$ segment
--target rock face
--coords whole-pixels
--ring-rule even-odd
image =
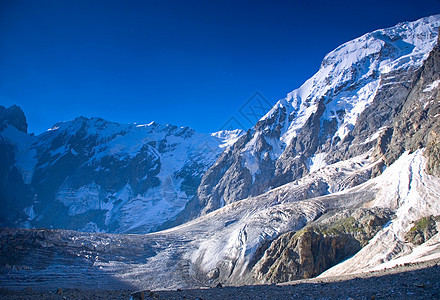
[[[358,209],[354,211],[344,211],[333,214],[329,214],[297,232],[290,232],[282,235],[273,241],[253,270],[259,281],[266,283],[276,283],[314,277],[359,251],[382,227],[385,223],[389,221],[392,214],[389,210],[376,209]]]
[[[27,129],[28,125],[23,111],[18,106],[14,105],[12,107],[6,108],[2,106],[0,106],[0,129],[4,129],[7,125],[8,124],[15,127],[17,129],[22,132],[27,133]]]
[[[9,139],[0,134],[0,196],[2,207],[0,211],[0,220],[9,220],[8,224],[12,224],[16,225],[16,221],[22,219],[26,219],[26,215],[22,207],[30,205],[32,197],[32,192],[29,186],[24,183],[20,168],[15,164],[21,155],[25,153],[28,146],[28,141],[24,141],[24,144],[16,145],[10,143]],[[16,136],[27,136],[27,123],[23,111],[16,105],[6,108],[0,105],[0,132],[5,130],[8,126],[12,126],[12,131],[16,132]]]
[[[433,132],[431,132],[431,136],[434,136],[428,144],[426,150],[425,154],[428,158],[427,166],[426,166],[428,174],[435,175],[439,177],[440,177],[440,138],[438,138],[438,135]]]
[[[152,123],[147,125],[117,124],[98,118],[91,119],[80,117],[72,121],[58,123],[46,132],[38,136],[26,135],[27,124],[23,113],[18,107],[14,106],[7,109],[0,106],[0,140],[1,164],[0,191],[5,209],[1,211],[0,226],[16,226],[71,229],[84,231],[125,232],[147,232],[154,231],[165,222],[174,218],[194,195],[202,175],[222,151],[223,144],[228,138],[228,134],[223,134],[223,139],[207,134],[200,134],[189,128]]]
[[[218,158],[216,162],[203,176],[197,195],[177,219],[180,223],[197,216],[205,214],[235,201],[254,196],[300,178],[328,164],[344,159],[348,159],[367,152],[379,144],[377,158],[382,156],[380,151],[401,153],[407,147],[387,146],[391,140],[395,140],[393,129],[400,130],[414,126],[407,134],[417,131],[421,121],[410,119],[401,111],[410,111],[411,104],[416,103],[425,114],[418,114],[418,119],[423,119],[426,114],[434,124],[437,109],[432,108],[429,113],[416,97],[422,93],[432,93],[435,100],[438,71],[433,58],[436,54],[431,54],[423,70],[419,70],[437,41],[437,33],[440,22],[440,16],[432,16],[413,22],[402,23],[392,28],[374,31],[339,47],[324,58],[319,71],[302,86],[277,103],[262,119],[230,148]],[[419,87],[414,87],[415,77],[423,77],[424,86],[421,82]],[[397,124],[395,120],[398,116],[403,121],[408,120],[407,126]],[[382,167],[378,166],[373,175],[381,173]],[[326,189],[322,189],[322,195],[329,193]],[[437,101],[430,106],[438,106]],[[435,129],[431,123],[428,128]],[[432,90],[426,84],[432,84]],[[424,136],[424,131],[417,135]]]
[[[427,154],[430,158],[429,167],[432,173],[438,173],[438,149],[440,126],[438,119],[440,112],[440,95],[438,87],[440,83],[440,45],[436,45],[430,53],[424,64],[416,73],[411,87],[411,91],[400,108],[399,113],[390,127],[392,134],[389,144],[384,149],[386,165],[393,163],[405,150],[414,151],[420,148],[430,146]]]
[[[405,236],[405,240],[413,243],[417,245],[421,245],[430,239],[438,233],[438,228],[437,224],[440,223],[440,216],[429,216],[420,219],[416,221],[414,225],[410,230]]]

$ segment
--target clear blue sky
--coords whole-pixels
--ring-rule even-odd
[[[127,123],[147,123],[153,121],[191,127],[201,132],[214,132],[233,116],[245,127],[252,125],[240,118],[239,109],[257,90],[272,104],[300,85],[317,71],[324,55],[341,44],[372,30],[392,26],[401,21],[413,20],[429,15],[440,13],[440,0],[376,1],[165,1],[122,1],[67,0],[40,1],[1,0],[0,5],[0,104],[6,106],[17,104],[23,108],[28,119],[30,132],[41,133],[58,121],[69,120],[81,115],[88,117],[97,116],[113,121]]]

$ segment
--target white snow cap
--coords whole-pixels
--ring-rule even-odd
[[[335,136],[343,139],[354,126],[359,115],[373,100],[380,81],[380,75],[400,69],[405,69],[421,66],[423,62],[436,43],[440,24],[440,15],[435,15],[412,22],[404,22],[390,28],[377,30],[345,43],[325,56],[318,72],[304,83],[301,87],[289,93],[285,99],[279,100],[276,104],[261,120],[269,118],[280,108],[285,108],[288,115],[293,115],[293,122],[288,122],[287,117],[283,129],[282,141],[289,145],[291,139],[296,136],[307,120],[316,111],[319,100],[324,98],[326,105],[325,118],[336,118],[338,122],[338,130]],[[345,110],[344,120],[339,120],[335,112],[339,110]]]

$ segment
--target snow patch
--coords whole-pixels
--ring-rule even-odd
[[[28,216],[28,220],[32,220],[36,218],[36,215],[34,211],[34,206],[32,205],[29,207],[24,208],[24,211],[27,216]]]
[[[371,142],[379,138],[382,133],[384,132],[387,127],[380,127],[378,131],[374,133],[368,138],[360,144],[366,144]]]
[[[430,92],[438,87],[440,83],[440,79],[439,79],[437,80],[436,80],[430,84],[426,86],[426,88],[422,91],[425,92]]]
[[[309,173],[312,173],[319,169],[323,168],[323,167],[327,166],[327,164],[325,160],[325,157],[327,153],[318,153],[308,159],[308,163]]]
[[[93,182],[77,189],[73,189],[66,187],[61,187],[56,196],[56,200],[62,203],[69,208],[68,213],[69,216],[74,216],[92,210],[105,209],[107,204],[100,199],[99,195],[101,187]]]
[[[224,130],[212,133],[211,136],[213,136],[221,140],[221,144],[218,146],[221,148],[226,148],[230,147],[245,133],[243,130],[239,129],[234,129],[236,130]]]

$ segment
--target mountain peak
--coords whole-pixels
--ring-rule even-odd
[[[379,85],[381,76],[397,70],[404,70],[415,69],[421,66],[438,39],[438,29],[440,25],[440,15],[435,15],[410,22],[404,22],[392,27],[384,29],[379,29],[345,43],[329,53],[324,58],[319,71],[300,87],[289,93],[286,98],[279,101],[262,120],[271,118],[281,107],[293,122],[284,122],[282,130],[282,138],[286,145],[297,135],[305,123],[317,110],[319,101],[325,101],[327,108],[324,113],[328,120],[337,119],[337,130],[333,137],[343,140],[354,127],[361,112],[370,104]],[[348,111],[344,119],[336,117],[337,111]]]
[[[16,105],[13,105],[8,108],[4,108],[6,107],[0,105],[0,128],[4,128],[7,124],[11,125],[15,127],[19,130],[25,133],[27,133],[28,124],[27,123],[26,118],[24,113],[20,107]]]

